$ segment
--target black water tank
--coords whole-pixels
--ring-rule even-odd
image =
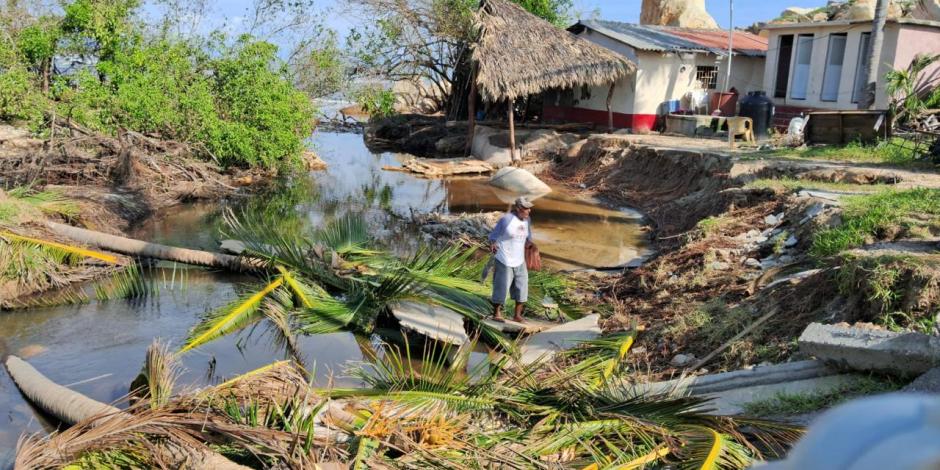
[[[739,102],[739,115],[752,118],[754,125],[755,139],[762,140],[769,138],[768,128],[772,125],[774,112],[774,105],[771,99],[769,99],[763,91],[752,91]]]

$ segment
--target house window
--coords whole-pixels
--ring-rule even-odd
[[[866,73],[866,69],[870,61],[870,45],[871,33],[862,33],[860,38],[857,65],[855,73],[855,77],[852,102],[857,104],[861,99],[864,92],[867,78]]]
[[[775,80],[774,98],[785,98],[789,81],[794,35],[782,35],[780,37],[777,58],[776,81]]]
[[[830,34],[829,40],[826,66],[824,72],[822,92],[820,98],[823,101],[828,101],[833,102],[838,100],[847,36],[844,32],[841,34]]]
[[[813,35],[798,35],[795,55],[795,66],[793,71],[792,84],[790,92],[790,98],[795,99],[806,99],[812,55],[813,40]]]
[[[717,87],[718,68],[715,66],[696,66],[696,79],[704,89],[716,89]]]

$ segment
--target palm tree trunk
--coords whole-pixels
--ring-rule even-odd
[[[50,380],[40,373],[28,363],[16,356],[10,355],[6,361],[6,366],[10,375],[24,396],[42,410],[65,424],[71,425],[94,416],[109,416],[121,413],[117,408],[94,400],[58,384]]]
[[[876,101],[877,84],[879,77],[879,69],[881,65],[881,54],[883,46],[885,25],[886,21],[888,8],[890,0],[878,0],[876,6],[872,27],[871,39],[870,58],[867,64],[866,75],[866,87],[862,96],[859,102],[859,109],[873,109]]]
[[[5,362],[8,372],[24,396],[41,410],[53,416],[66,425],[72,425],[96,417],[100,420],[107,419],[123,419],[131,416],[117,408],[90,398],[56,383],[47,378],[28,363],[16,356],[10,355]],[[249,468],[235,463],[207,448],[183,449],[176,445],[158,444],[169,458],[180,468],[207,470],[215,469],[230,470],[249,470]]]
[[[53,222],[46,222],[47,227],[53,232],[83,244],[95,246],[107,250],[132,256],[160,259],[188,264],[241,271],[252,270],[261,267],[259,262],[232,255],[174,247],[127,238]]]

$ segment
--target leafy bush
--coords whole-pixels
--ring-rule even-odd
[[[99,132],[114,133],[121,129],[129,129],[187,143],[201,156],[210,157],[224,165],[274,167],[298,161],[306,139],[313,130],[313,105],[304,93],[294,88],[284,62],[278,58],[276,45],[244,36],[230,44],[221,33],[213,35],[212,40],[171,38],[166,35],[147,37],[131,17],[140,0],[77,0],[65,6],[64,17],[38,19],[5,42],[0,38],[0,119],[27,119],[40,123],[44,112],[54,112]],[[50,78],[50,60],[58,54],[76,54],[97,59],[74,72]]]
[[[221,58],[214,62],[215,84],[220,117],[226,122],[206,140],[206,144],[216,157],[225,163],[242,160],[251,165],[260,164],[271,167],[282,157],[298,158],[303,148],[303,141],[313,130],[313,105],[305,94],[295,89],[286,78],[286,71],[276,57],[277,47],[269,43],[253,40],[245,35]]]
[[[12,43],[0,38],[0,120],[26,120],[34,127],[42,121],[42,98],[38,91],[34,82],[34,76],[29,71]]]
[[[362,109],[372,117],[385,117],[393,115],[396,113],[395,109],[396,97],[393,91],[376,86],[365,86],[360,88],[353,93],[353,99]]]

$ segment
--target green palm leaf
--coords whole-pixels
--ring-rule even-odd
[[[681,449],[682,468],[701,470],[739,469],[745,469],[752,464],[752,457],[746,448],[724,434],[708,427],[691,427],[685,434],[685,446]]]
[[[7,231],[1,231],[0,236],[1,237],[14,243],[20,243],[39,247],[55,255],[63,262],[70,259],[77,258],[93,258],[113,264],[117,264],[119,260],[116,256],[101,252],[80,247],[52,241],[23,236]]]
[[[365,249],[371,240],[364,219],[358,215],[349,214],[341,218],[332,221],[313,235],[313,239],[334,251],[341,254],[353,253],[358,254],[369,254],[375,252]]]
[[[204,320],[193,329],[188,340],[180,351],[185,352],[240,329],[259,318],[257,315],[258,307],[264,298],[284,283],[283,277],[278,277],[261,290],[246,298],[241,299],[223,308],[210,313]]]

